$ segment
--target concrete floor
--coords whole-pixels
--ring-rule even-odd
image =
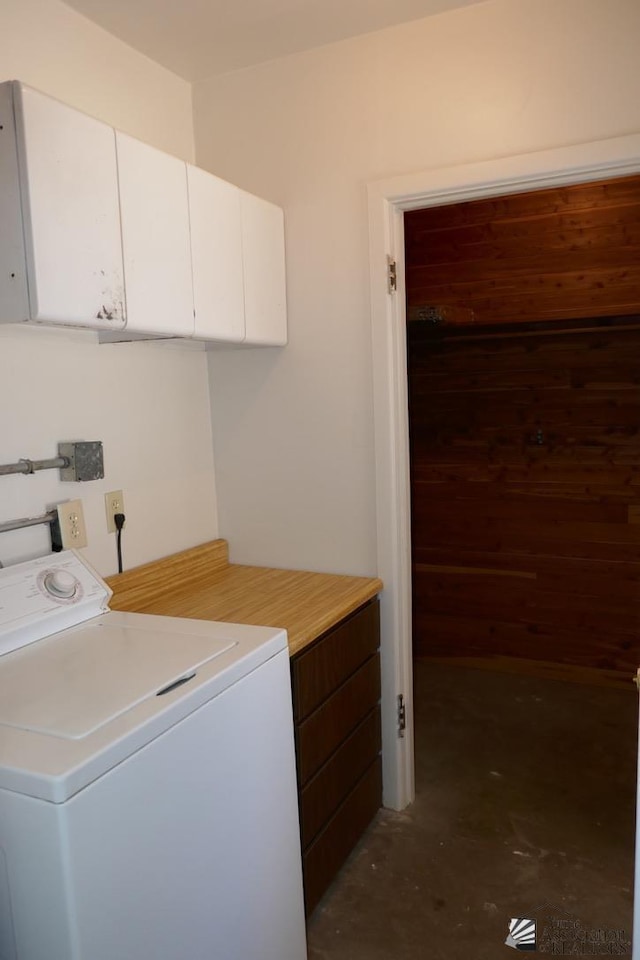
[[[458,960],[491,960],[518,955],[504,946],[509,917],[543,917],[535,908],[550,901],[553,917],[565,910],[589,928],[623,929],[630,940],[632,911],[637,705],[634,685],[629,692],[422,662],[416,663],[416,803],[400,814],[382,810],[311,918],[308,931],[309,960]]]

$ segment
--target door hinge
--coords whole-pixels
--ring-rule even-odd
[[[397,267],[396,260],[389,256],[387,257],[388,269],[387,277],[388,281],[388,292],[391,294],[397,291]]]
[[[399,738],[403,738],[406,727],[406,708],[403,695],[399,694],[397,698],[397,712],[398,734]]]

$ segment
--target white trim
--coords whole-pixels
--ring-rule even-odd
[[[381,600],[382,660],[383,799],[386,806],[401,810],[414,798],[409,473],[404,273],[404,235],[402,213],[406,210],[640,172],[640,133],[623,137],[454,167],[441,168],[373,183],[368,185],[370,256],[370,277],[377,502],[378,572],[385,585]],[[396,696],[403,692],[407,709],[407,728],[403,740],[396,736]],[[387,289],[387,256],[397,260],[398,292],[390,295]]]

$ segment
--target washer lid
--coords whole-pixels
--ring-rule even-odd
[[[143,701],[176,686],[178,682],[194,676],[199,667],[236,646],[236,641],[189,633],[189,622],[184,623],[179,636],[146,627],[113,623],[108,615],[3,656],[0,671],[0,725],[76,741],[96,732]]]
[[[274,628],[109,611],[104,615],[0,657],[0,788],[54,803],[63,803],[219,695],[224,694],[274,656],[287,657],[286,631]],[[188,681],[176,686],[176,681],[192,676]]]

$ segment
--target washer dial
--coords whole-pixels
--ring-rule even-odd
[[[47,572],[44,577],[43,582],[44,588],[49,595],[57,599],[71,600],[76,594],[80,585],[76,577],[68,571],[62,569],[58,569]]]

